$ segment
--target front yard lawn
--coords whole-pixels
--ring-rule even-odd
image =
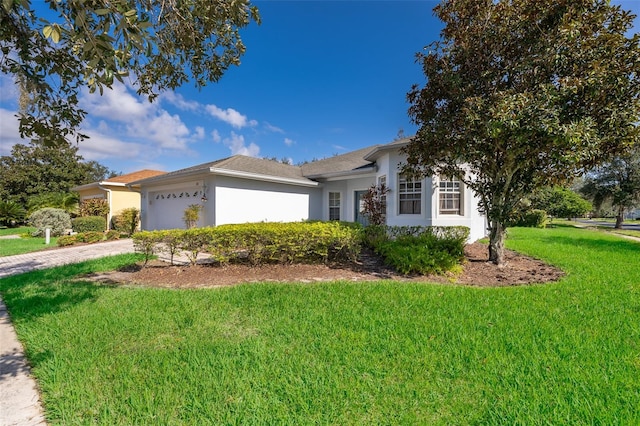
[[[9,227],[0,227],[0,236],[15,235],[29,234],[37,229],[33,227],[24,226],[20,226],[20,227],[13,228]]]
[[[51,237],[49,246],[45,244],[45,238],[41,237],[26,237],[22,238],[8,239],[4,238],[0,239],[0,256],[8,256],[28,253],[43,250],[47,248],[56,247],[57,239],[56,237]]]
[[[52,424],[574,424],[636,424],[640,423],[640,270],[637,262],[640,244],[601,233],[571,228],[510,230],[509,247],[545,259],[567,271],[566,279],[554,284],[504,288],[484,288],[395,282],[298,284],[250,284],[217,289],[179,290],[95,284],[88,280],[75,278],[78,274],[111,269],[133,262],[134,256],[127,255],[0,279],[0,288],[42,391],[47,420]]]

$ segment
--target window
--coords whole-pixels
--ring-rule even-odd
[[[439,209],[441,214],[455,214],[460,215],[462,214],[461,191],[462,184],[460,180],[456,178],[450,179],[446,177],[441,177],[439,183]]]
[[[340,192],[329,192],[329,220],[340,220]]]
[[[399,209],[399,214],[421,214],[421,204],[422,182],[419,180],[408,179],[405,175],[400,175],[398,183]]]

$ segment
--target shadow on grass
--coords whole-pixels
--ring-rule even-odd
[[[33,271],[0,279],[0,291],[13,321],[28,320],[44,315],[63,311],[81,303],[95,300],[102,289],[111,285],[97,284],[91,281],[74,279],[80,275],[89,273],[99,270],[112,269],[108,267],[100,267],[100,260],[61,266],[44,270]],[[115,262],[114,269],[130,262]],[[113,259],[118,259],[114,255]]]

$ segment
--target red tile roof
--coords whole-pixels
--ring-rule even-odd
[[[108,183],[128,183],[164,174],[167,172],[162,171],[145,169],[138,171],[122,175],[107,179],[103,182]]]

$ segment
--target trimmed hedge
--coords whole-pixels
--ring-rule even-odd
[[[455,269],[464,260],[464,247],[468,239],[470,232],[469,228],[461,226],[447,227],[436,226],[432,227],[383,227],[370,230],[367,235],[367,240],[378,254],[384,258],[385,263],[404,275],[415,274],[441,274]]]
[[[92,232],[77,233],[75,234],[62,236],[58,238],[57,243],[58,246],[68,246],[73,245],[79,243],[95,243],[103,241],[109,241],[116,240],[120,238],[120,233],[116,231],[101,232],[97,232],[91,231]]]
[[[134,245],[137,251],[144,254],[147,261],[154,253],[167,252],[172,256],[179,252],[187,256],[191,264],[195,264],[198,254],[206,252],[222,264],[234,261],[245,262],[255,265],[274,263],[284,264],[290,263],[347,262],[356,261],[360,250],[361,226],[339,222],[293,222],[291,223],[255,223],[239,224],[183,230],[157,231],[143,231],[133,235]]]
[[[85,216],[83,217],[78,217],[71,220],[72,224],[72,228],[75,232],[79,233],[92,232],[101,232],[105,231],[106,227],[106,219],[101,216]]]

